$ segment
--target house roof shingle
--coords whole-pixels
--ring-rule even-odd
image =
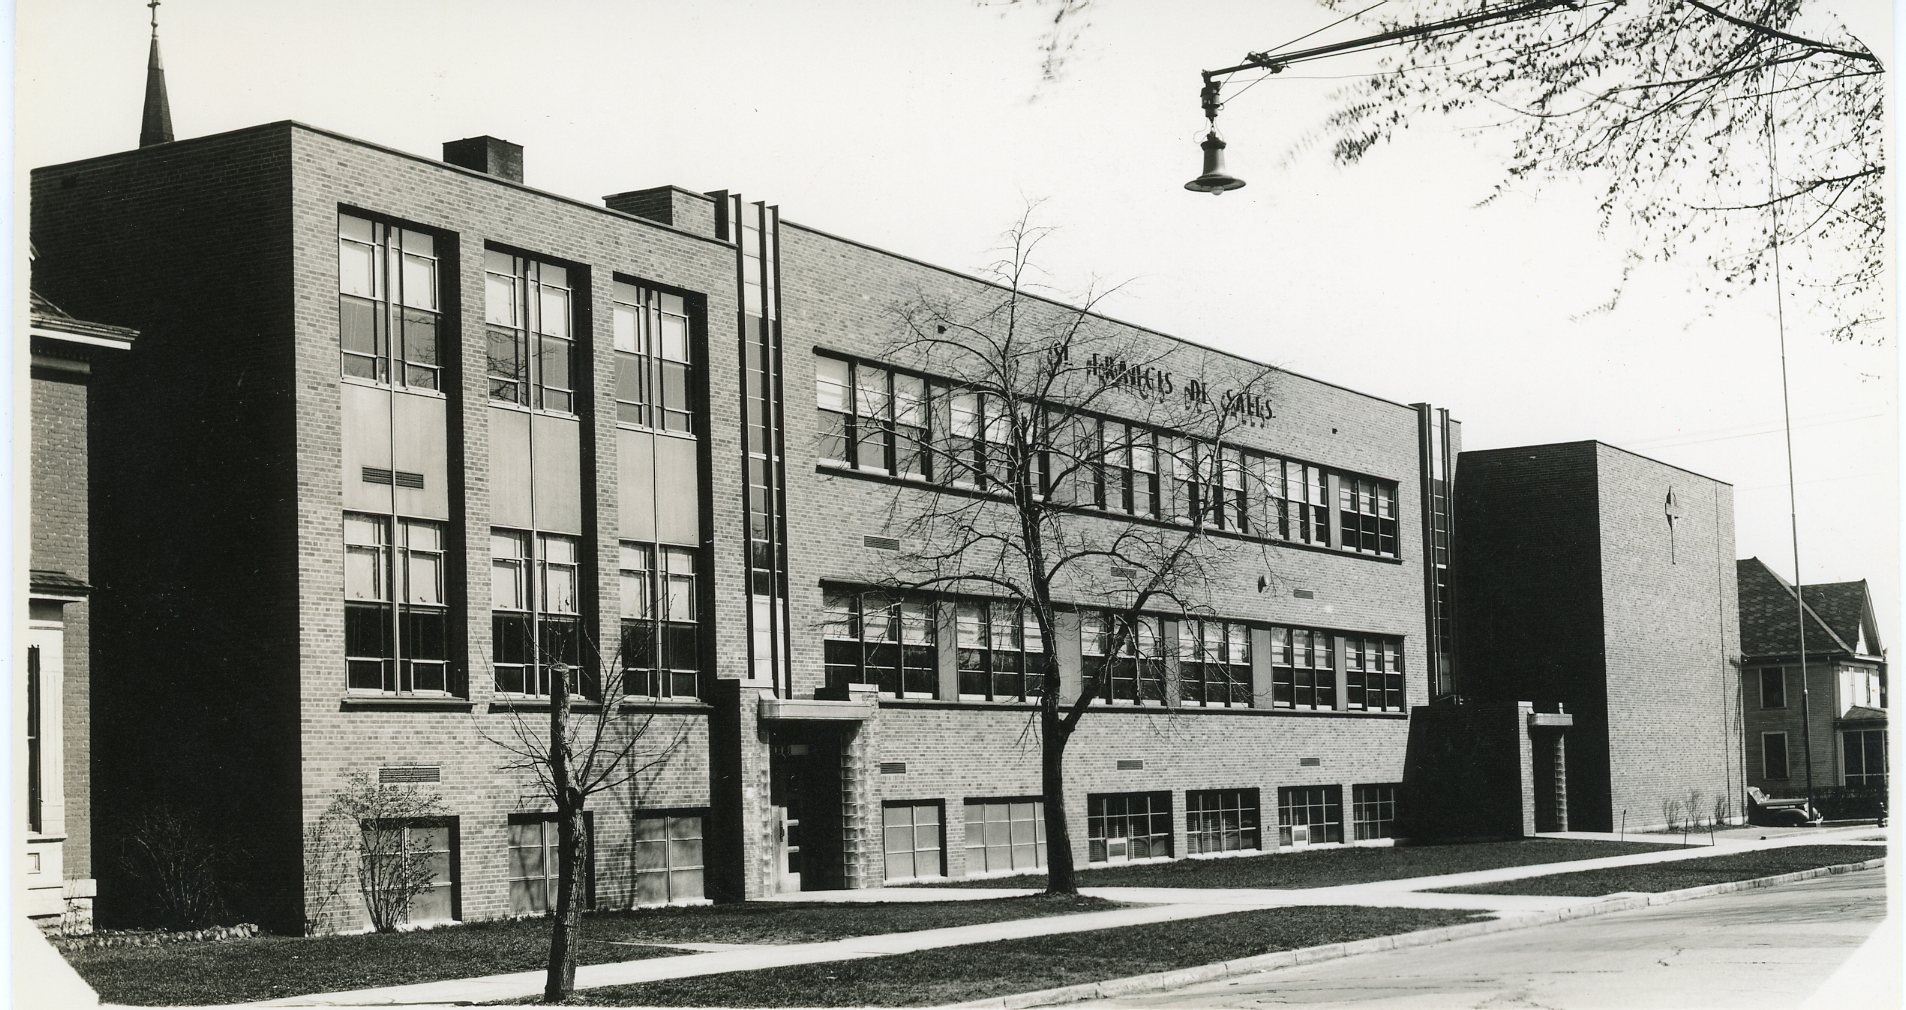
[[[1737,571],[1742,653],[1747,657],[1766,655],[1793,655],[1798,652],[1799,628],[1794,587],[1757,557],[1737,561]],[[1806,638],[1808,654],[1843,653],[1853,656],[1866,606],[1866,585],[1862,582],[1824,584],[1804,587],[1802,594],[1807,615]],[[1830,620],[1822,616],[1821,606],[1835,616]]]

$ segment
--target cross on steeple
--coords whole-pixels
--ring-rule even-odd
[[[151,37],[148,68],[139,145],[144,147],[171,142],[174,138],[163,66],[157,35],[157,10],[162,0],[151,0],[146,4],[151,10]]]

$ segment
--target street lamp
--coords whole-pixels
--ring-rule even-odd
[[[1218,195],[1245,186],[1244,181],[1225,172],[1222,152],[1226,146],[1215,130],[1215,118],[1222,104],[1219,98],[1221,78],[1242,70],[1257,69],[1276,74],[1290,65],[1336,55],[1369,50],[1438,34],[1499,25],[1544,15],[1561,8],[1578,10],[1588,6],[1599,6],[1620,0],[1510,0],[1452,18],[1402,27],[1361,38],[1301,50],[1278,53],[1274,50],[1247,54],[1242,63],[1221,69],[1202,71],[1201,105],[1210,127],[1200,146],[1203,152],[1203,173],[1183,186],[1188,191]]]
[[[1217,195],[1246,186],[1243,180],[1230,175],[1225,170],[1223,152],[1226,146],[1213,127],[1200,145],[1204,153],[1202,174],[1183,185],[1186,190]]]

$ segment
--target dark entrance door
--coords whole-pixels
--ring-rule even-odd
[[[843,884],[843,858],[841,761],[843,730],[833,725],[789,726],[770,729],[770,799],[776,824],[779,891],[836,889]]]

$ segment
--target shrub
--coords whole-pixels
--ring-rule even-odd
[[[418,844],[414,829],[443,814],[442,798],[411,785],[390,785],[374,782],[364,774],[354,775],[334,798],[324,817],[342,825],[338,830],[348,833],[356,826],[358,890],[373,928],[379,932],[392,932],[407,920],[413,903],[435,881],[430,852]]]
[[[128,880],[140,893],[161,928],[179,930],[199,929],[216,924],[226,915],[222,879],[228,866],[228,855],[200,821],[163,802],[149,808],[131,821],[122,843],[120,859]]]

